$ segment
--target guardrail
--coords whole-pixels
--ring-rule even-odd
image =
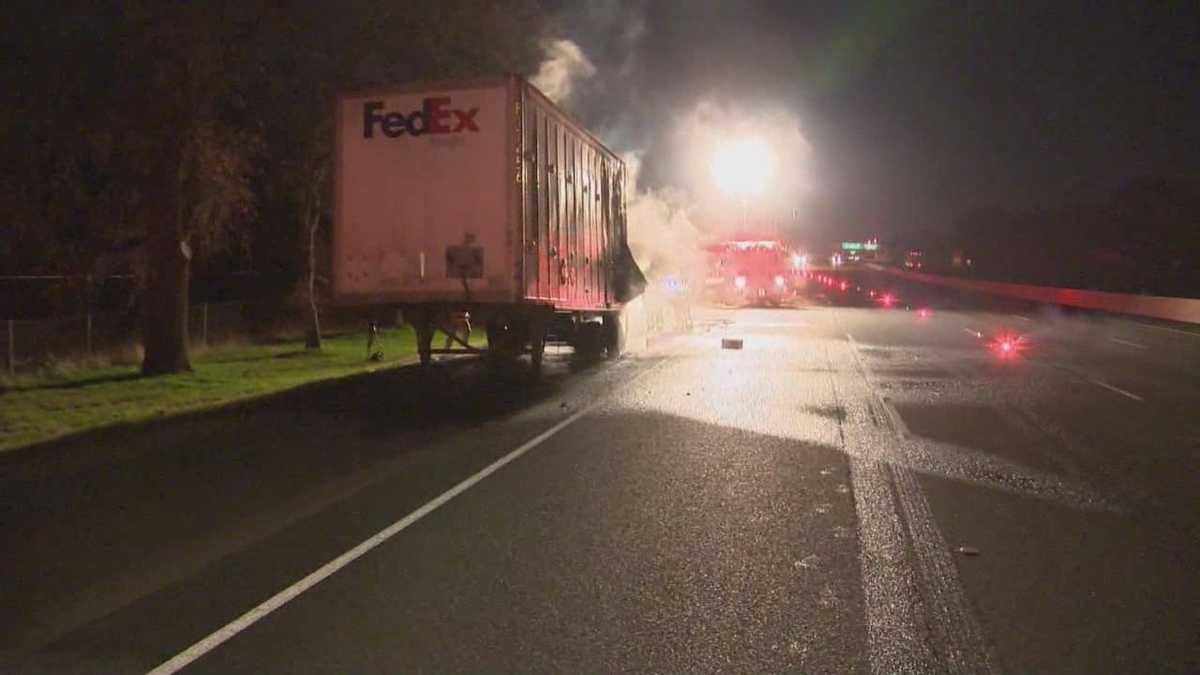
[[[905,270],[877,265],[870,265],[873,269],[918,282],[979,292],[1005,297],[1050,304],[1187,323],[1200,324],[1200,299],[1125,294],[1067,288],[1035,286],[959,278]]]

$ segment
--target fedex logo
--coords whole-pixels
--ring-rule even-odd
[[[428,134],[444,134],[470,132],[480,132],[475,118],[480,108],[473,108],[466,110],[449,108],[451,100],[449,97],[430,97],[424,99],[421,108],[408,114],[397,112],[383,113],[384,102],[379,100],[364,102],[363,107],[363,137],[367,139],[373,138],[377,127],[387,138],[395,138],[407,134],[413,136]]]

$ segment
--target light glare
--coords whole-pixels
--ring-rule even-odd
[[[767,144],[761,138],[749,138],[726,143],[719,146],[714,155],[711,167],[713,179],[722,190],[732,195],[745,198],[760,195],[766,187],[774,168],[773,157]]]

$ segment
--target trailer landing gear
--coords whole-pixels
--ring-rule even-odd
[[[454,332],[453,310],[465,312],[463,308],[449,305],[407,306],[404,312],[414,329],[420,363],[427,367],[436,354],[483,354],[491,364],[498,366],[515,362],[525,353],[529,353],[534,374],[541,373],[547,345],[551,339],[565,341],[573,347],[578,360],[588,362],[620,356],[625,340],[619,315],[615,313],[589,314],[570,312],[556,313],[551,307],[470,307],[470,317],[480,317],[484,324],[488,342],[487,349],[475,347]],[[434,349],[432,343],[438,329],[446,333],[454,348]]]
[[[427,312],[414,312],[410,320],[413,326],[416,338],[419,359],[421,366],[428,366],[432,360],[432,342],[434,335],[434,327],[432,319]]]

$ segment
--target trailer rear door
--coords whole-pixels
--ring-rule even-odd
[[[514,86],[503,79],[481,85],[439,89],[419,88],[342,96],[338,104],[337,137],[338,142],[334,248],[334,291],[338,301],[352,303],[459,300],[471,293],[473,300],[514,301],[522,294],[515,286],[514,235],[510,207],[515,181],[509,164],[513,133],[509,103]]]

